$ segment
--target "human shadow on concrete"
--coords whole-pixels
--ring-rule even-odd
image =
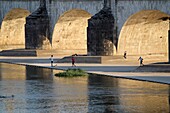
[[[168,62],[156,62],[158,63],[147,64],[149,65],[140,66],[134,71],[136,72],[170,72],[170,63]]]

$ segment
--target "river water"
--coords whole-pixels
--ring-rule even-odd
[[[1,63],[0,66],[0,113],[169,113],[170,95],[169,97],[170,89],[169,85],[147,82],[116,78],[109,77],[103,76],[91,75],[87,77],[63,78],[55,77],[54,74],[59,72],[58,70],[54,70],[42,68],[38,68],[29,66],[25,66]]]

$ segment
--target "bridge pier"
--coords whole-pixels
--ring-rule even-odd
[[[40,7],[34,12],[26,18],[25,33],[26,34],[25,37],[25,48],[28,49],[50,49],[50,43],[49,26],[49,19],[46,7],[46,4],[45,0],[40,0]]]
[[[111,4],[110,0],[104,0],[104,6],[102,10],[98,13],[93,16],[88,20],[87,37],[87,50],[89,55],[98,56],[109,56],[113,55],[114,44],[113,40],[114,40],[113,34],[114,30],[114,18],[112,14],[111,8]]]

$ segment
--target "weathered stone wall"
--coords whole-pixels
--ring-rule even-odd
[[[130,16],[142,10],[158,10],[168,14],[170,14],[170,9],[169,11],[170,4],[170,0],[111,0],[111,6],[112,12],[115,18],[115,28],[117,28],[117,37],[118,37],[123,25]],[[59,17],[65,12],[72,9],[82,9],[88,12],[92,15],[96,14],[98,12],[102,9],[103,5],[103,0],[47,0],[47,5],[48,13],[50,17],[50,28],[51,34],[52,34],[54,27]],[[31,12],[35,11],[35,9],[37,9],[39,4],[39,0],[11,0],[13,1],[5,0],[1,0],[0,3],[0,24],[1,24],[3,19],[8,12],[13,8],[22,8],[27,10]]]
[[[0,13],[0,26],[2,22],[7,13],[13,9],[14,8],[19,8],[29,10],[27,11],[32,12],[34,11],[38,8],[39,4],[39,0],[11,0],[13,1],[9,0],[0,0],[0,10],[1,8]]]
[[[92,15],[96,14],[96,13],[102,9],[103,5],[103,0],[51,0],[51,3],[47,3],[47,8],[49,12],[49,14],[51,21],[51,26],[52,30],[54,28],[56,23],[61,15],[62,15],[67,11],[74,9],[81,9],[86,11]]]
[[[99,11],[102,8],[103,2],[102,0],[94,0],[92,1],[86,0],[46,0],[47,4],[47,10],[49,15],[50,21],[50,31],[51,37],[50,35],[50,40],[52,40],[52,33],[53,34],[57,34],[58,30],[56,33],[54,27],[56,24],[58,20],[58,18],[66,12],[73,9],[80,9],[84,10],[93,15]],[[86,41],[87,39],[85,35],[86,35],[86,29],[84,29],[84,25],[87,26],[86,24],[86,20],[88,19],[76,18],[78,19],[75,25],[75,21],[73,26],[71,24],[72,28],[69,27],[70,31],[68,31],[68,32],[67,38],[65,35],[65,38],[70,39],[67,41],[72,41],[70,42],[66,42],[67,47],[61,48],[63,49],[69,48],[70,49],[76,48],[79,49],[83,49],[83,51],[86,51],[82,53],[86,53],[87,51],[87,46]],[[1,23],[6,14],[13,8],[19,8],[17,7],[23,8],[31,12],[33,12],[38,8],[39,4],[39,0],[15,0],[11,1],[5,0],[1,0],[0,3],[0,23]],[[57,44],[53,41],[54,42],[53,47],[54,48],[62,49],[60,48],[64,46],[61,46],[64,44],[56,43],[60,45],[60,46],[56,45]],[[60,36],[59,35],[57,36],[53,35],[55,37],[54,40],[60,40]],[[77,29],[77,31],[72,31],[71,29],[76,27]],[[66,33],[67,31],[63,31],[62,33]],[[77,38],[72,38],[74,39],[71,38],[71,37],[75,37]],[[73,42],[74,42],[74,46],[72,43]],[[81,23],[83,24],[79,24],[79,22]],[[79,43],[77,44],[75,44],[77,42]],[[66,29],[64,30],[68,30],[69,29]],[[70,38],[69,34],[71,36]],[[53,31],[54,28],[54,33]],[[77,40],[76,42],[75,39]],[[56,39],[57,38],[59,39]],[[79,46],[80,45],[82,46]]]
[[[144,55],[167,54],[168,48],[168,36],[169,22],[170,21],[161,19],[164,17],[168,17],[169,15],[166,14],[157,10],[143,10],[133,15],[127,20],[122,29],[119,37],[118,50],[118,54],[123,54],[125,50],[126,52],[127,50],[128,55],[132,55],[137,54]]]
[[[7,13],[7,14],[4,19],[2,23],[1,29],[0,42],[0,47],[1,49],[6,48],[10,49],[13,48],[11,49],[20,48],[24,48],[25,46],[25,19],[30,13],[29,11],[22,9],[21,9],[17,8],[19,9],[14,9]]]
[[[25,34],[25,48],[28,49],[51,49],[49,30],[49,18],[46,7],[46,3],[45,0],[41,0],[40,3],[40,7],[34,12],[27,17],[26,16],[25,32],[26,36]]]
[[[129,111],[127,112],[132,113],[135,111],[129,106],[143,106],[140,108],[140,112],[143,113],[153,113],[153,112],[157,113],[161,113],[163,111],[168,113],[169,111],[169,87],[168,85],[160,84],[156,84],[147,82],[137,81],[132,80],[120,79],[118,83],[119,87],[126,87],[126,89],[122,88],[120,88],[119,93],[121,95],[125,94],[126,90],[128,93],[126,96],[122,96],[122,98],[119,98],[119,102],[124,106],[124,111]],[[152,96],[148,93],[150,92],[151,93],[152,91],[156,93],[157,92],[158,94],[158,86],[159,88],[159,89],[163,95],[161,96]],[[147,90],[142,90],[139,92],[144,94],[141,96],[138,91],[131,90],[129,90],[133,88],[134,89],[145,89]],[[129,94],[134,94],[132,93],[136,93],[139,95],[133,96]],[[156,106],[162,106],[160,107],[154,107]],[[143,74],[144,76],[144,73]]]
[[[118,30],[117,32],[118,36],[124,24],[129,17],[134,14],[142,10],[157,10],[161,11],[170,15],[170,0],[118,0],[117,3],[118,4],[112,5],[113,13],[114,11],[114,16],[116,20]],[[114,0],[112,0],[112,3],[114,3]]]
[[[86,29],[88,25],[87,22],[88,24],[87,20],[92,16],[89,13],[83,10],[78,9],[74,9],[66,12],[62,15],[61,16],[57,22],[54,29],[53,36],[52,45],[53,49],[60,50],[64,50],[62,51],[69,50],[74,52],[72,54],[78,53],[76,54],[86,54],[87,52],[87,31]]]
[[[170,14],[170,9],[169,11],[170,4],[170,0],[117,0],[117,3],[115,0],[111,0],[111,6],[112,12],[115,18],[115,24],[117,24],[118,31],[117,34],[119,35],[121,29],[126,20],[133,14],[141,10],[146,10],[150,9],[159,10],[165,13]],[[49,15],[51,20],[51,31],[53,31],[52,29],[53,29],[59,17],[65,12],[69,10],[77,8],[77,9],[81,9],[85,10],[91,14],[93,15],[100,11],[102,9],[103,5],[103,0],[47,0],[47,7]],[[0,3],[0,24],[7,13],[9,11],[13,8],[21,8],[29,10],[31,12],[35,11],[35,9],[37,9],[39,4],[39,0],[13,0],[12,2],[8,0],[1,0]]]
[[[103,0],[46,0],[47,4],[47,8],[50,19],[51,28],[51,32],[52,32],[55,25],[59,17],[65,12],[72,9],[81,9],[86,11],[93,15],[100,11],[103,6]],[[0,23],[1,23],[6,14],[13,8],[21,8],[31,11],[29,12],[33,12],[38,8],[39,4],[39,0],[11,0],[13,1],[5,0],[0,0]]]
[[[114,22],[114,18],[111,12],[111,11],[110,7],[104,6],[102,10],[98,13],[93,16],[88,20],[88,24],[87,33],[88,33],[87,38],[88,54],[93,55],[106,56],[113,55],[113,45],[114,47],[113,40]]]

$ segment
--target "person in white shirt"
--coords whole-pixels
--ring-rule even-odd
[[[138,60],[139,62],[140,60],[140,66],[143,66],[143,58],[140,56]]]
[[[53,56],[52,54],[50,59],[51,63],[51,67],[53,67],[54,59],[53,60]]]

